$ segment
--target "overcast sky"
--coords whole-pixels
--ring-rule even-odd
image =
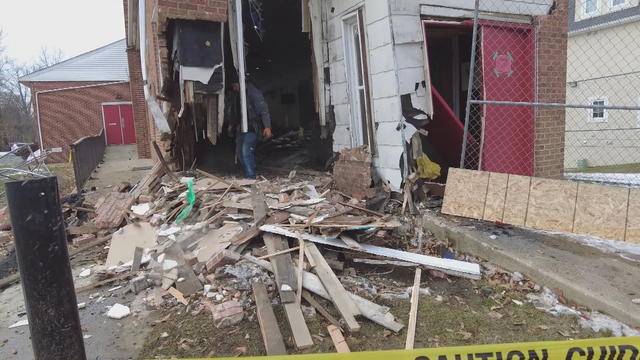
[[[62,50],[65,59],[75,56],[121,39],[125,37],[122,0],[0,0],[0,27],[3,31],[4,35],[3,43],[6,48],[6,55],[15,59],[19,62],[29,62],[36,58],[42,46]]]

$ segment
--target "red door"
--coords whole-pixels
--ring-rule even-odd
[[[103,105],[103,112],[104,116],[105,130],[107,141],[107,145],[119,145],[123,144],[123,137],[121,125],[119,105]]]
[[[535,35],[533,26],[507,23],[482,22],[482,47],[481,51],[484,100],[523,102],[533,102],[535,98],[535,60],[534,55]],[[534,110],[532,106],[486,105],[484,109],[484,127],[482,143],[481,170],[533,176],[534,154]]]
[[[104,122],[107,141],[107,145],[113,145],[132,144],[136,143],[135,130],[132,107],[130,104],[124,104],[122,105],[103,105]]]
[[[128,104],[129,105],[119,105],[122,124],[123,138],[123,144],[136,144],[136,136],[134,122],[133,114],[132,105]]]

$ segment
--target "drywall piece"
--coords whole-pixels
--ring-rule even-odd
[[[613,240],[624,241],[626,224],[629,193],[629,189],[627,188],[583,183],[579,183],[573,232],[587,235],[596,236]]]
[[[635,243],[640,243],[640,188],[630,189],[629,198],[629,204],[627,214],[627,219],[626,236],[625,241]]]
[[[156,235],[155,230],[152,225],[146,222],[138,222],[126,226],[120,229],[113,234],[109,251],[105,265],[109,267],[133,262],[135,249],[136,247],[145,248],[150,248],[156,245]]]
[[[576,201],[578,183],[569,181],[532,178],[531,183],[525,226],[545,230],[567,232],[572,232]]]
[[[479,219],[483,217],[489,177],[489,173],[487,172],[453,168],[449,168],[444,200],[443,201],[442,212],[446,214],[461,216]]]
[[[388,248],[381,247],[367,244],[362,244],[362,252],[386,257],[393,258],[426,266],[431,269],[439,270],[448,274],[474,279],[480,279],[480,265],[468,262],[450,259],[446,259],[429,256]],[[318,236],[302,232],[301,237],[305,240],[331,246],[349,249],[353,250],[341,240],[334,238]],[[283,228],[272,225],[262,225],[259,230],[298,239],[298,234]]]
[[[508,181],[509,175],[498,173],[490,173],[489,178],[483,219],[490,221],[502,221],[503,217]]]
[[[508,175],[508,184],[504,207],[502,222],[509,224],[520,226],[524,226],[526,218],[529,197],[529,193],[531,182],[531,178],[526,176],[516,175]]]
[[[198,241],[199,245],[195,252],[199,262],[207,262],[211,257],[229,246],[233,237],[242,232],[242,227],[237,224],[226,224],[218,229],[209,232]]]

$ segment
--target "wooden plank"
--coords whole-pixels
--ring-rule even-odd
[[[164,157],[159,147],[156,142],[157,141],[152,141],[152,144],[155,152],[163,170],[172,180],[177,182],[179,180],[175,174],[171,171],[170,170]]]
[[[520,226],[524,226],[526,218],[531,181],[530,177],[518,175],[509,175],[502,222],[509,224]]]
[[[304,270],[305,242],[299,237],[299,251],[297,281],[297,297],[298,303],[301,303],[302,295],[302,287],[303,287],[302,283]]]
[[[536,178],[532,178],[525,225],[533,228],[545,230],[565,232],[571,232],[573,229],[577,191],[578,186],[577,182]]]
[[[356,209],[361,211],[367,213],[380,217],[384,217],[386,215],[385,214],[375,211],[356,205],[350,203],[344,202],[338,202],[338,204]]]
[[[627,213],[627,220],[625,241],[633,243],[640,243],[640,188],[630,189],[629,200],[629,205]]]
[[[236,245],[241,245],[258,236],[261,232],[259,228],[262,224],[259,222],[247,230],[237,235],[231,239],[231,244]],[[289,218],[289,214],[285,212],[277,212],[269,218],[268,217],[264,224],[277,224],[281,223],[285,221]]]
[[[478,264],[452,259],[445,259],[388,248],[367,244],[361,244],[363,252],[375,255],[387,257],[423,265],[428,268],[441,271],[448,274],[474,279],[480,279],[480,267]],[[350,249],[344,242],[336,238],[326,237],[303,233],[301,237],[305,240],[341,248]],[[298,238],[297,234],[284,228],[273,225],[263,225],[260,229],[264,231],[273,233],[293,238]]]
[[[267,355],[287,355],[286,347],[273,310],[271,301],[268,296],[267,291],[263,283],[259,282],[253,282],[252,284],[253,294],[256,305],[257,317],[266,351]]]
[[[144,249],[140,247],[135,247],[134,252],[133,260],[131,269],[131,273],[134,274],[138,272],[140,268],[142,258]]]
[[[262,256],[257,258],[261,260],[263,259],[267,259],[276,256],[293,252],[299,250],[300,250],[300,246],[296,246],[298,247],[291,248]]]
[[[295,274],[295,270],[290,253],[286,253],[269,258],[273,266],[279,293],[283,303],[287,303],[296,302],[295,290],[297,287],[297,280]],[[266,246],[269,253],[274,253],[289,249],[288,242],[280,236],[271,234],[264,234],[263,238]]]
[[[338,320],[329,313],[326,308],[313,298],[313,296],[308,291],[304,290],[302,292],[302,297],[313,307],[332,324],[337,327],[341,329],[342,328]]]
[[[380,325],[397,333],[400,332],[404,325],[396,321],[395,318],[388,307],[381,306],[369,300],[352,293],[348,293],[364,317]],[[330,300],[330,297],[317,275],[305,271],[303,275],[303,287],[309,291],[318,295],[325,299]],[[263,260],[259,260],[252,256],[246,254],[242,257],[254,263],[273,273],[273,268],[269,262]]]
[[[305,349],[313,346],[313,341],[311,335],[307,326],[299,303],[295,302],[291,303],[287,303],[283,304],[285,311],[296,345],[297,349]]]
[[[204,171],[196,168],[196,172],[200,173],[202,175],[206,176],[224,184],[228,186],[232,186],[234,189],[245,192],[251,193],[251,191],[250,190],[243,187],[237,185],[232,182],[227,181],[224,179]]]
[[[579,183],[573,229],[574,233],[589,235],[613,240],[624,241],[625,235],[627,216],[627,212],[629,197],[629,189],[620,187],[590,184],[584,183]]]
[[[509,175],[498,173],[490,173],[483,219],[490,221],[501,221],[502,222]]]
[[[417,267],[415,272],[414,283],[412,291],[411,301],[411,305],[409,317],[409,322],[407,328],[407,334],[405,346],[405,349],[414,349],[415,336],[417,320],[417,316],[419,297],[420,284],[421,278],[421,268]]]
[[[352,238],[346,235],[342,234],[340,237],[341,240],[350,248],[356,250],[363,251],[363,249],[361,245],[356,241]]]
[[[336,349],[337,353],[347,353],[351,352],[342,334],[341,330],[337,327],[333,325],[327,325],[327,329]]]
[[[306,245],[309,255],[313,258],[316,265],[314,269],[331,298],[332,301],[346,323],[347,327],[352,333],[360,330],[360,326],[356,320],[354,315],[360,315],[360,311],[348,294],[339,280],[333,272],[324,258],[313,242]]]
[[[171,287],[166,291],[170,294],[177,300],[184,305],[188,305],[188,301],[185,299],[184,295],[180,291],[173,287]]]
[[[483,217],[489,177],[489,172],[467,170],[465,169],[449,168],[446,187],[445,188],[445,195],[443,201],[442,212],[446,214],[455,215],[479,219]]]

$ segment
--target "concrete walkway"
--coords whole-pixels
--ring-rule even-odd
[[[128,182],[133,185],[146,175],[153,165],[152,159],[138,159],[136,144],[133,145],[126,145],[110,146],[106,148],[104,159],[103,163],[95,170],[85,185],[85,189],[90,190],[94,187],[98,190],[111,186],[116,186],[122,182]]]
[[[564,234],[545,233],[516,227],[499,228],[491,223],[469,219],[436,214],[432,211],[423,215],[423,226],[436,235],[438,239],[451,241],[456,249],[462,252],[472,254],[513,272],[517,271],[526,275],[536,282],[553,289],[559,289],[568,300],[608,314],[632,326],[640,327],[640,305],[632,303],[632,299],[640,298],[640,256],[622,251],[613,253],[582,244],[572,237]]]

